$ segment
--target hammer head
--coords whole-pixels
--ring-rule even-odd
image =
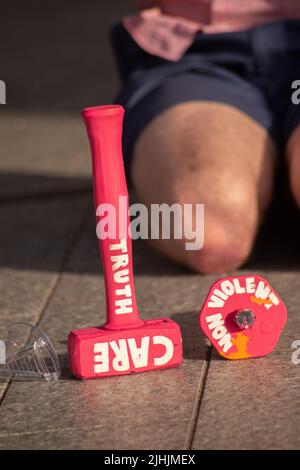
[[[70,332],[68,340],[70,368],[73,374],[80,379],[86,379],[143,372],[151,370],[175,367],[182,363],[182,340],[179,326],[168,317],[154,320],[144,321],[141,327],[119,330],[108,330],[105,326],[76,330]]]

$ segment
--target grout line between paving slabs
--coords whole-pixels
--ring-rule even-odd
[[[7,432],[3,433],[0,432],[0,439],[8,437],[27,436],[49,433],[60,431],[66,432],[67,431],[77,432],[85,430],[86,431],[92,430],[103,429],[103,424],[95,424],[91,426],[81,426],[75,427],[77,426],[57,427],[52,427],[46,428],[42,430],[40,429],[36,430],[24,431]],[[171,422],[180,423],[187,421],[185,420],[176,420],[176,419]]]
[[[85,227],[86,223],[90,210],[90,204],[88,201],[84,210],[77,229],[69,246],[66,251],[58,271],[54,277],[50,286],[49,292],[46,297],[40,309],[40,312],[34,326],[38,326],[42,320],[49,304],[55,292],[60,280],[61,276],[66,265]],[[0,393],[0,407],[1,407],[9,390],[12,381],[10,380],[5,383],[4,389]]]
[[[203,367],[201,373],[197,389],[196,396],[192,413],[185,443],[185,450],[192,450],[197,426],[199,418],[200,411],[203,399],[210,366],[213,347],[211,344],[207,349]],[[226,278],[231,273],[227,272],[223,274]]]
[[[0,408],[2,404],[2,403],[4,400],[9,388],[10,384],[10,382],[8,381],[6,382],[2,382],[4,383],[4,387],[2,391],[1,390],[0,399]]]
[[[187,434],[184,447],[185,450],[192,450],[193,443],[196,431],[201,406],[203,399],[207,379],[210,365],[211,361],[212,350],[212,346],[209,346],[207,349],[205,358],[197,388],[195,400],[193,409]]]
[[[81,431],[85,430],[85,431],[101,429],[104,426],[101,424],[97,425],[96,425],[89,427],[85,426],[76,428],[72,427],[47,428],[43,430],[15,432],[11,433],[0,434],[0,439],[8,437],[28,436],[54,432],[61,431],[65,432],[70,431],[74,432],[75,431]]]

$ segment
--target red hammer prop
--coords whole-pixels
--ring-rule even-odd
[[[122,126],[124,110],[120,105],[101,106],[84,109],[82,113],[86,126],[92,152],[94,197],[96,211],[99,246],[105,278],[107,322],[102,326],[71,331],[68,340],[70,369],[74,375],[80,379],[84,379],[127,374],[178,366],[182,361],[182,340],[179,326],[169,318],[163,318],[145,321],[139,319],[135,295],[132,262],[132,243],[130,235],[130,226],[128,196],[122,156]],[[104,215],[111,209],[115,210],[115,233],[105,237],[104,229],[105,223]]]

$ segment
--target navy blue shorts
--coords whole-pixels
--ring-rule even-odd
[[[123,87],[115,100],[126,108],[124,124],[123,146],[126,171],[129,175],[130,161],[135,143],[142,130],[161,112],[177,104],[190,101],[209,101],[228,104],[244,112],[267,130],[281,152],[289,135],[300,122],[300,105],[292,104],[292,82],[300,79],[300,20],[289,20],[269,24],[245,31],[215,34],[197,35],[193,44],[178,62],[172,62],[147,53],[138,46],[120,23],[112,29],[112,43]]]

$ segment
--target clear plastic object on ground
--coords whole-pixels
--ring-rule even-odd
[[[5,363],[0,364],[0,380],[44,380],[48,381],[53,380],[59,380],[61,374],[61,370],[58,357],[51,341],[46,334],[33,325],[22,322],[12,324],[8,329],[6,337],[1,341],[5,354],[2,353],[2,358],[5,357]]]

